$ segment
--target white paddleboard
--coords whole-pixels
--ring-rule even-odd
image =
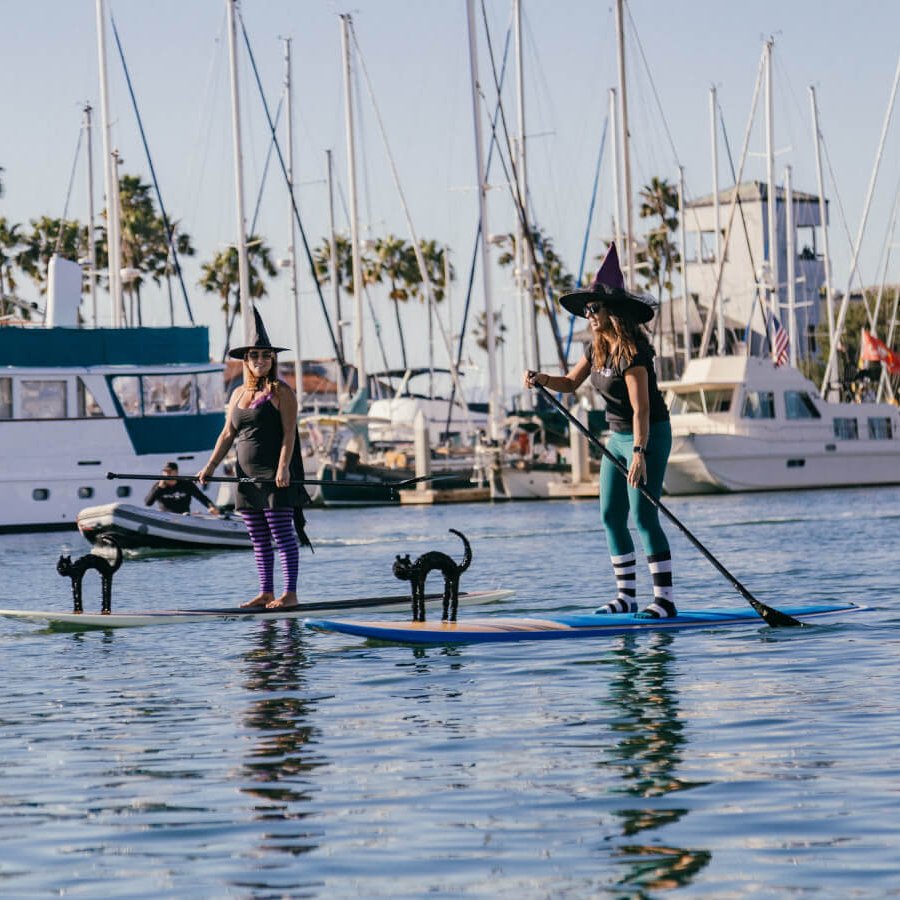
[[[15,620],[44,624],[54,630],[72,630],[103,629],[210,622],[224,622],[305,618],[316,614],[367,612],[381,610],[411,613],[411,599],[408,594],[329,601],[306,601],[292,609],[237,608],[179,609],[122,613],[116,612],[106,615],[95,612],[74,613],[60,610],[40,610],[0,609],[0,616]],[[459,607],[472,606],[506,600],[515,593],[511,590],[498,589],[459,593]],[[442,594],[428,594],[426,598],[426,614],[440,619]]]

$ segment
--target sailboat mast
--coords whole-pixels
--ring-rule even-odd
[[[770,38],[766,43],[766,86],[765,91],[766,131],[767,186],[768,248],[767,260],[769,267],[769,308],[772,315],[780,315],[779,305],[780,291],[779,285],[777,207],[777,201],[774,164],[774,124],[772,58],[774,41]]]
[[[626,280],[627,287],[633,291],[635,287],[635,269],[632,194],[627,96],[624,33],[624,0],[616,0],[616,11],[620,117],[625,220]]]
[[[94,206],[93,163],[92,140],[92,108],[88,102],[84,107],[84,123],[87,153],[87,197],[88,203],[87,250],[89,273],[89,283],[91,306],[91,316],[92,326],[96,329],[98,322],[98,314],[96,284],[96,247],[94,231],[95,212]]]
[[[350,60],[349,30],[351,18],[348,14],[341,14],[341,26],[345,97],[345,125],[346,129],[351,239],[352,267],[355,325],[354,345],[358,384],[358,391],[367,390],[368,382],[365,361],[363,333],[363,302],[362,279],[358,226],[358,211],[352,87]]]
[[[786,257],[787,307],[789,346],[789,358],[791,366],[796,366],[798,359],[798,344],[796,306],[796,286],[795,261],[793,191],[792,186],[792,167],[786,166],[784,175],[785,203]]]
[[[609,88],[609,114],[610,126],[613,136],[611,143],[612,156],[611,160],[613,195],[613,239],[617,247],[622,246],[622,238],[623,218],[621,198],[621,183],[619,163],[617,93],[615,88]]]
[[[238,0],[226,0],[229,37],[229,52],[232,116],[232,129],[236,206],[238,266],[239,276],[239,296],[243,330],[243,345],[249,345],[251,341],[251,331],[253,324],[253,314],[249,288],[249,272],[243,176],[243,162],[237,63],[237,44],[235,7]]]
[[[521,302],[524,356],[525,368],[538,370],[540,366],[537,333],[537,317],[533,297],[533,275],[531,265],[531,255],[528,245],[529,238],[526,229],[530,227],[528,212],[528,194],[523,57],[522,26],[522,0],[514,0],[515,39],[517,83],[518,154],[518,192],[522,205],[522,213],[518,218],[518,257],[520,297]],[[532,393],[526,392],[526,403],[531,404]]]
[[[334,193],[332,149],[326,149],[327,189],[328,193],[329,231],[329,275],[334,297],[335,318],[337,331],[337,340],[341,358],[344,358],[343,326],[341,304],[341,286],[339,282],[338,269],[337,246],[334,213]],[[339,396],[344,390],[344,372],[339,369],[337,376],[337,390]]]
[[[289,202],[288,214],[289,222],[290,291],[293,315],[294,338],[296,357],[295,369],[296,391],[298,402],[298,408],[302,408],[303,400],[303,389],[300,312],[299,304],[294,207],[294,179],[293,170],[294,162],[293,139],[292,83],[291,39],[287,36],[283,39],[284,47],[284,86],[286,109],[286,147],[287,157],[286,161]]]
[[[121,253],[119,212],[116,200],[117,192],[116,188],[118,175],[112,147],[106,55],[106,21],[105,0],[97,0],[96,6],[101,106],[101,124],[104,166],[104,178],[107,208],[108,278],[113,327],[122,326],[121,275]]]
[[[722,246],[718,168],[717,89],[713,85],[710,90],[711,153],[712,161],[712,186],[714,213],[715,245],[715,255],[716,267],[721,266]],[[721,356],[725,354],[725,338],[724,305],[720,301],[716,306],[717,320],[717,354]]]
[[[486,193],[487,189],[483,152],[481,118],[479,110],[479,92],[480,86],[477,61],[477,44],[474,21],[474,0],[467,0],[467,15],[473,112],[479,208],[481,227],[481,254],[488,364],[489,388],[489,403],[488,422],[490,439],[497,440],[499,436],[495,330],[491,290],[491,277]]]
[[[825,197],[824,180],[821,150],[821,134],[819,124],[815,87],[810,84],[809,89],[813,125],[817,180],[817,185],[819,196],[819,214],[823,240],[822,252],[824,269],[828,334],[830,347],[834,342],[834,296],[833,292],[828,231],[827,201]]]
[[[684,351],[684,366],[686,370],[691,358],[691,334],[689,322],[689,306],[690,302],[688,285],[687,256],[683,247],[682,256],[682,295],[683,299],[682,308],[682,320]],[[684,167],[679,165],[679,176],[678,195],[680,226],[683,238],[687,234],[686,227],[685,191],[684,174]],[[675,342],[673,333],[673,353]]]

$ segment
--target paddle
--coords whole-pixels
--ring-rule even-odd
[[[434,474],[405,479],[393,482],[379,481],[340,482],[332,480],[304,479],[293,482],[308,485],[329,485],[333,487],[361,488],[400,488],[428,481],[437,481],[456,478],[457,476],[450,474]],[[106,479],[164,481],[179,481],[198,482],[197,476],[187,475],[168,475],[107,472]],[[275,484],[275,479],[263,479],[245,476],[211,476],[205,481],[245,484]]]
[[[732,585],[764,620],[769,625],[775,627],[802,626],[800,621],[763,603],[754,597],[744,585],[724,567],[687,527],[660,501],[651,494],[642,484],[637,489],[684,534],[706,558]],[[535,388],[585,436],[591,444],[601,451],[606,458],[612,462],[620,472],[627,476],[628,469],[580,422],[542,385],[534,384]]]

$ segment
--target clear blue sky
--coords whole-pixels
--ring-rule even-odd
[[[763,41],[775,36],[777,174],[781,183],[785,164],[793,165],[795,189],[816,191],[808,86],[816,85],[826,146],[836,182],[827,174],[826,191],[832,202],[836,287],[844,289],[851,255],[837,200],[855,237],[897,61],[900,3],[866,0],[850,5],[824,5],[816,0],[756,0],[752,2],[630,0],[629,54],[631,122],[635,190],[655,175],[676,179],[678,162],[685,166],[689,197],[711,189],[708,90],[716,83],[734,154],[740,151]],[[199,255],[185,266],[194,318],[211,326],[214,348],[221,348],[222,324],[216,300],[198,289],[199,262],[234,240],[235,226],[224,0],[112,0],[110,7],[120,32],[168,212],[193,236]],[[457,326],[477,220],[465,0],[353,0],[355,28],[418,234],[450,244],[457,273],[452,317]],[[609,87],[616,81],[614,11],[610,1],[524,0],[529,181],[534,214],[573,272],[578,266]],[[0,216],[23,223],[42,214],[61,216],[86,99],[99,110],[94,0],[0,0],[4,37],[1,64],[0,160],[7,194],[0,201]],[[282,76],[282,35],[293,38],[296,171],[300,212],[310,241],[317,244],[327,232],[325,148],[334,148],[336,176],[346,191],[339,15],[347,7],[333,0],[244,0],[242,11],[272,109],[278,102]],[[363,130],[358,134],[361,218],[370,235],[408,234],[370,103],[362,86]],[[900,171],[900,123],[893,122],[862,256],[862,276],[875,282]],[[248,216],[253,212],[269,136],[245,55],[241,65]],[[123,171],[150,178],[111,33],[109,67],[115,140],[125,161]],[[265,189],[258,231],[284,257],[288,224],[286,194],[274,168]],[[305,264],[301,265],[305,357],[330,354],[322,319]],[[495,307],[506,304],[511,331],[503,365],[510,382],[520,370],[511,289],[506,275],[494,274]],[[261,309],[274,333],[290,334],[287,276],[275,280]],[[609,230],[611,197],[608,147],[588,259],[596,257]],[[511,231],[515,218],[495,167],[489,211],[491,232]],[[498,54],[512,13],[509,0],[485,0]],[[417,304],[403,312],[415,345],[413,361],[425,363],[423,313]],[[374,298],[393,366],[400,362],[393,322],[386,300]],[[82,156],[70,203],[69,216],[86,218],[86,177]],[[764,178],[763,131],[756,126],[747,177]],[[165,325],[168,304],[151,294],[147,319]],[[480,21],[482,81],[491,86],[489,65]],[[367,340],[369,369],[382,365],[372,339]],[[720,185],[729,184],[726,155],[720,144]],[[102,209],[102,175],[96,167],[97,210]],[[506,111],[514,127],[515,106],[510,92]],[[552,360],[549,339],[543,339],[544,357]],[[347,224],[339,205],[338,225]]]

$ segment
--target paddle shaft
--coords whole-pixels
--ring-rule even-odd
[[[642,495],[670,520],[732,585],[767,623],[774,626],[800,626],[801,622],[759,601],[701,542],[675,515],[641,483],[637,488]],[[558,410],[627,478],[628,468],[608,450],[605,445],[580,422],[542,385],[535,384],[535,388]]]
[[[404,487],[426,481],[446,479],[454,476],[443,474],[421,476],[394,482],[381,481],[369,482],[343,482],[331,480],[311,479],[303,479],[292,482],[308,485],[328,485],[339,488],[343,487],[350,488],[381,488],[385,487],[394,488]],[[183,475],[153,475],[147,474],[107,472],[106,479],[161,481],[176,481],[199,482],[197,476]],[[275,484],[275,479],[264,479],[245,476],[210,476],[205,482],[216,482],[246,484]]]

